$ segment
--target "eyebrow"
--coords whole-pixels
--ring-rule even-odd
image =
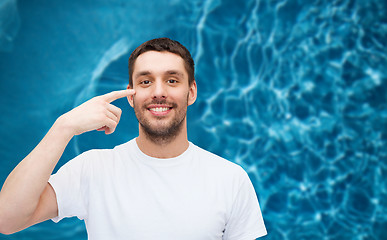
[[[166,75],[174,75],[178,76],[182,78],[184,77],[184,74],[179,71],[174,70],[170,70],[166,72]]]
[[[135,76],[135,78],[139,78],[138,77],[151,75],[151,72],[149,71],[144,71],[137,73]]]
[[[175,70],[170,70],[166,71],[164,75],[173,75],[171,76],[175,75],[178,76],[182,78],[184,77],[184,74],[182,72]],[[153,74],[149,71],[140,71],[142,72],[138,72],[135,76],[135,78],[137,78],[143,76],[148,76]]]

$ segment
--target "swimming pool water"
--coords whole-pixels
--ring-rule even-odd
[[[275,1],[268,0],[224,1],[219,0],[127,1],[77,1],[5,0],[0,3],[0,107],[1,111],[0,184],[20,160],[29,153],[45,134],[58,116],[96,95],[127,87],[127,59],[133,49],[141,43],[152,38],[164,36],[178,40],[190,49],[196,64],[196,79],[198,86],[198,100],[189,110],[188,117],[189,139],[196,144],[241,165],[249,174],[257,192],[268,233],[263,239],[368,239],[387,239],[387,35],[387,2],[375,0],[365,1],[358,0],[318,1],[293,0]],[[72,139],[59,163],[58,167],[79,153],[92,148],[109,148],[137,136],[137,120],[125,100],[118,100],[115,104],[123,109],[123,115],[115,134],[107,136],[98,132],[88,133]],[[69,219],[57,224],[46,222],[9,236],[0,235],[0,239],[87,239],[83,222],[76,219]]]

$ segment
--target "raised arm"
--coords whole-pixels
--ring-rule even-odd
[[[96,130],[103,131],[107,134],[113,133],[120,119],[121,114],[121,110],[110,103],[114,100],[134,94],[134,90],[124,90],[113,92],[93,98],[58,118],[41,142],[34,148],[32,152],[23,159],[10,174],[6,180],[0,193],[0,233],[9,234],[19,231],[37,223],[44,221],[57,216],[58,212],[58,207],[56,201],[56,196],[54,191],[48,182],[48,180],[54,168],[62,155],[65,148],[74,135],[78,135],[88,131]]]

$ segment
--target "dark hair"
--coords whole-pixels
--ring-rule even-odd
[[[133,88],[133,81],[132,77],[135,63],[136,59],[143,53],[149,51],[168,52],[176,54],[183,58],[185,68],[188,74],[189,85],[193,84],[194,78],[194,62],[189,51],[180,43],[178,41],[172,40],[168,38],[156,38],[158,39],[153,39],[143,43],[135,49],[132,53],[129,58],[129,86]]]

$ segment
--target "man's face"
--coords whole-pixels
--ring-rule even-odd
[[[188,75],[184,65],[184,60],[178,55],[168,52],[149,51],[140,55],[137,59],[134,65],[133,78],[133,88],[137,91],[134,96],[128,98],[130,105],[134,108],[136,116],[140,124],[140,128],[150,137],[154,139],[162,139],[164,140],[171,139],[181,131],[186,129],[186,118],[187,106],[192,104],[196,99],[196,85],[195,81],[190,87],[188,81]]]

